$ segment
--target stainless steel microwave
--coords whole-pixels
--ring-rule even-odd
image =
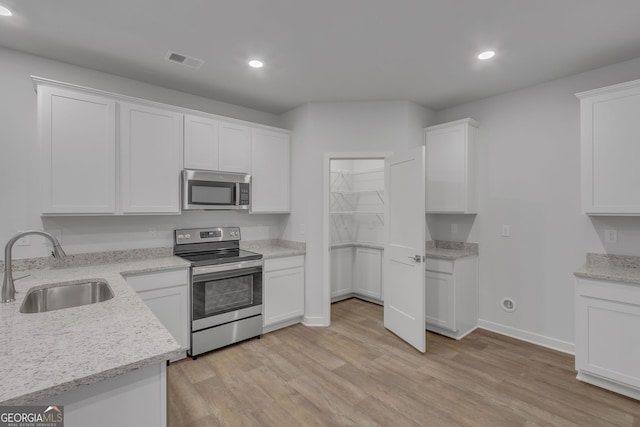
[[[224,210],[249,209],[251,198],[251,175],[238,173],[188,169],[182,171],[182,210]]]

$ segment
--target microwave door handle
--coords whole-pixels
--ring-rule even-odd
[[[235,205],[238,206],[240,205],[240,201],[241,197],[240,192],[240,183],[236,182],[235,184],[236,188],[235,195]]]

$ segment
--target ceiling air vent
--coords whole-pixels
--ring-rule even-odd
[[[200,59],[169,51],[165,57],[166,60],[193,68],[197,69],[201,68],[205,61]]]

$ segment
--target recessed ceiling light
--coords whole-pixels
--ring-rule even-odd
[[[258,60],[250,60],[248,63],[248,65],[254,68],[262,68],[264,64],[263,63],[262,61]]]
[[[488,51],[484,51],[478,54],[477,58],[481,60],[485,60],[493,58],[495,56],[495,52],[490,50],[486,50]]]
[[[9,17],[13,15],[13,14],[9,9],[4,6],[0,5],[0,16],[4,16]]]

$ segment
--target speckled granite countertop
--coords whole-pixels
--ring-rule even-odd
[[[455,260],[461,258],[478,255],[479,251],[479,245],[476,243],[456,242],[437,240],[435,241],[430,241],[426,242],[426,257],[450,260]]]
[[[605,254],[587,253],[587,263],[573,273],[575,276],[584,278],[604,280],[636,284],[640,284],[640,257],[635,256],[613,255]]]
[[[176,256],[158,258],[111,264],[53,269],[28,270],[31,276],[15,283],[17,291],[15,302],[0,305],[0,405],[28,404],[75,388],[81,385],[90,384],[178,356],[183,349],[127,283],[123,275],[184,268],[189,267],[189,263]],[[36,286],[71,281],[78,281],[83,279],[105,279],[115,294],[113,299],[100,303],[42,313],[26,314],[18,313],[28,288]]]
[[[295,242],[291,241],[274,239],[274,240],[242,241],[240,241],[240,248],[246,250],[262,254],[265,260],[269,259],[286,257],[306,254],[306,244],[301,242]]]

